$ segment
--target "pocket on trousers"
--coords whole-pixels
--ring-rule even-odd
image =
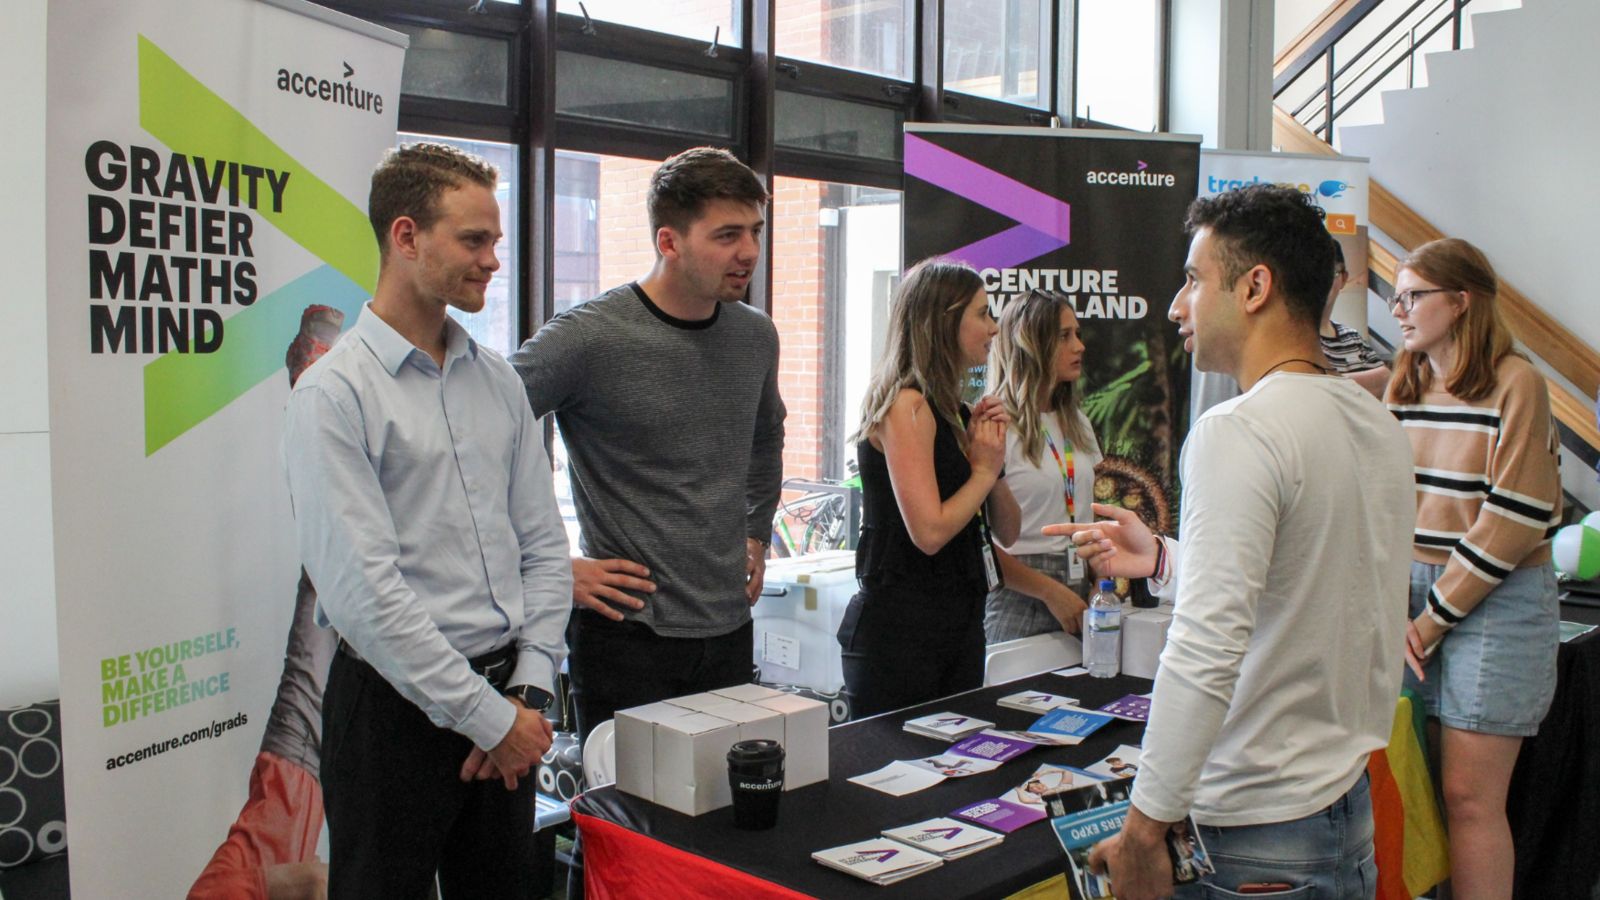
[[[366,678],[344,673],[352,683],[346,690],[340,692],[342,702],[327,711],[337,726],[331,729],[325,723],[321,765],[329,771],[347,772],[353,766],[360,764],[360,753],[351,754],[344,752],[352,737],[360,743],[360,736],[351,734],[353,729],[370,727],[370,723],[364,723],[358,714],[364,705],[370,686]]]
[[[1307,884],[1285,891],[1265,894],[1257,893],[1242,893],[1207,882],[1201,885],[1201,896],[1205,898],[1218,898],[1218,900],[1231,900],[1231,898],[1246,898],[1246,900],[1306,900],[1315,896],[1317,885]]]

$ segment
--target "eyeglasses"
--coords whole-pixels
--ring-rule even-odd
[[[1412,312],[1419,298],[1426,295],[1436,293],[1453,293],[1453,289],[1441,288],[1432,288],[1406,291],[1395,294],[1387,303],[1391,316],[1398,309],[1408,315]]]

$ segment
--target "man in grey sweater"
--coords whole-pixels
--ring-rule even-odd
[[[759,256],[768,193],[755,173],[724,150],[697,147],[669,159],[652,175],[647,203],[657,259],[645,279],[606,292],[551,320],[512,357],[536,416],[554,413],[569,454],[583,556],[573,560],[575,611],[568,630],[572,687],[581,736],[622,708],[749,681],[752,671],[751,607],[760,596],[765,554],[781,484],[785,409],[778,391],[778,335],[769,317],[741,302]]]

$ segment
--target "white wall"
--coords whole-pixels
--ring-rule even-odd
[[[1274,15],[1274,55],[1297,36],[1329,6],[1338,0],[1276,0]]]
[[[1600,3],[1563,0],[1525,0],[1521,9],[1475,15],[1475,49],[1428,56],[1429,87],[1384,94],[1384,125],[1341,130],[1343,152],[1370,157],[1372,176],[1445,233],[1470,240],[1484,249],[1502,276],[1592,347],[1600,347],[1600,321],[1595,298],[1595,210],[1600,208],[1600,181],[1594,174],[1595,147],[1600,144],[1600,105],[1588,93],[1600,80],[1600,55],[1593,52],[1592,36],[1600,30]]]
[[[44,230],[45,103],[44,98],[46,0],[5,0],[0,38],[0,84],[8,85],[5,118],[6,138],[0,142],[0,260],[0,270],[5,273],[4,321],[0,328],[0,506],[0,683],[0,708],[58,696],[59,690],[50,488],[48,395],[46,389]]]

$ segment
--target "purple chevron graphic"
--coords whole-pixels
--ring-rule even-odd
[[[1070,244],[1070,204],[1060,200],[912,134],[906,134],[904,170],[907,174],[1017,221],[1018,225],[949,252],[947,256],[965,261],[979,269],[1013,267]]]

